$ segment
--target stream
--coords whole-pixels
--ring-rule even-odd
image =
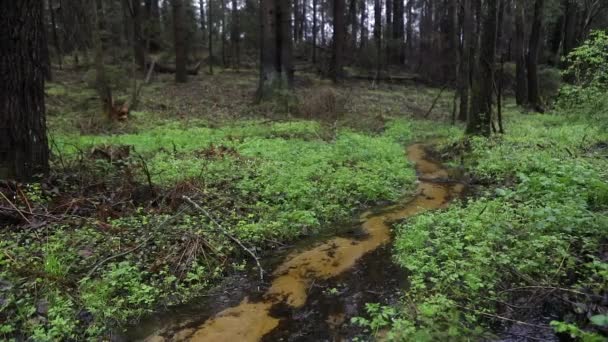
[[[228,279],[236,287],[210,297],[198,303],[176,308],[157,317],[145,320],[127,334],[129,340],[143,340],[149,342],[187,341],[228,341],[232,342],[251,341],[338,341],[351,339],[356,333],[348,323],[351,317],[365,314],[365,302],[396,302],[406,285],[407,275],[392,262],[390,246],[391,234],[390,224],[427,210],[443,208],[454,198],[460,196],[465,186],[461,182],[451,179],[449,170],[430,157],[425,144],[412,144],[407,149],[407,157],[415,165],[419,183],[415,194],[397,204],[365,212],[348,232],[322,241],[315,240],[297,247],[287,254],[269,276],[271,280],[269,284],[256,284],[252,277]]]

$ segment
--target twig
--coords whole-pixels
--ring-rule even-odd
[[[238,245],[249,254],[255,261],[259,270],[260,280],[263,281],[264,271],[262,267],[258,257],[248,248],[239,240],[222,227],[205,209],[201,207],[191,199],[183,194],[182,198],[192,205],[196,209],[206,215],[216,226],[220,231]]]
[[[144,246],[153,236],[151,235],[138,245],[124,252],[110,256],[98,263],[86,274],[85,278],[89,278],[97,269],[109,261],[120,257],[128,254]]]
[[[569,289],[561,288],[550,286],[525,286],[521,287],[518,287],[504,290],[499,293],[512,292],[513,292],[521,290],[534,290],[541,289],[552,290],[556,290],[564,292],[568,292],[580,295],[587,296],[593,296],[590,294],[585,293],[578,291]]]
[[[7,197],[6,196],[1,190],[0,193],[0,194],[9,204],[27,223],[31,225],[32,223],[23,213],[20,209],[19,210],[11,200]]]
[[[443,93],[446,88],[447,88],[447,84],[445,84],[440,90],[440,91],[434,100],[431,106],[425,115],[424,118],[427,118],[431,113],[435,107],[439,99]]]
[[[474,312],[477,314],[483,315],[484,316],[501,320],[506,321],[517,324],[522,325],[528,326],[536,328],[549,330],[553,330],[551,327],[538,325],[521,321],[501,316],[484,312],[469,308],[465,306],[460,305],[456,305],[459,307],[468,311]]]

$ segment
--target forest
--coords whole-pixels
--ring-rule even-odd
[[[608,341],[608,0],[0,0],[0,341],[572,341]]]

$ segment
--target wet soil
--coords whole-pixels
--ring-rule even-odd
[[[352,317],[364,314],[365,303],[378,302],[388,304],[396,302],[405,286],[406,275],[392,262],[390,250],[391,224],[424,211],[445,207],[453,197],[461,196],[464,186],[459,182],[451,179],[449,171],[430,158],[425,144],[414,144],[407,148],[407,158],[415,164],[419,180],[416,194],[400,203],[364,213],[348,232],[322,241],[317,239],[297,247],[282,259],[271,274],[270,283],[262,284],[253,277],[230,279],[226,284],[233,283],[233,288],[224,287],[220,292],[212,293],[198,302],[173,309],[163,314],[143,322],[129,333],[129,338],[155,342],[166,341],[332,341],[349,340],[359,332],[348,323]]]

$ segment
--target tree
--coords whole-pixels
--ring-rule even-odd
[[[175,77],[175,81],[179,83],[183,83],[187,82],[187,57],[185,37],[185,29],[183,25],[184,19],[184,9],[182,0],[171,0],[173,16],[173,21],[174,41],[176,70]]]
[[[232,3],[232,11],[231,34],[231,39],[233,50],[233,61],[234,67],[238,70],[240,66],[240,25],[239,14],[237,4],[237,0],[232,0],[231,5]]]
[[[0,46],[2,50],[0,57],[0,72],[3,76],[0,88],[0,179],[31,180],[35,175],[48,172],[49,151],[46,132],[44,86],[47,65],[44,59],[44,52],[47,43],[45,34],[43,1],[35,0],[22,0],[18,1],[0,1],[0,23],[2,30],[0,37]]]
[[[515,34],[514,51],[516,66],[516,80],[515,91],[516,103],[519,105],[524,105],[527,101],[528,96],[527,91],[526,63],[525,42],[525,28],[524,24],[525,12],[524,6],[525,8],[524,0],[516,0],[515,19],[515,28],[516,32]]]
[[[478,64],[480,69],[476,76],[473,88],[473,94],[471,111],[468,116],[466,133],[469,134],[479,134],[489,136],[491,132],[492,108],[492,103],[494,84],[494,69],[496,49],[497,25],[498,13],[497,0],[484,0],[481,10],[483,21],[481,43]]]
[[[291,17],[291,7],[290,2],[279,0],[260,0],[260,7],[261,41],[260,52],[260,73],[258,90],[257,95],[259,101],[273,96],[277,90],[292,88],[293,79],[292,60],[292,40]]]
[[[405,9],[404,4],[404,0],[393,0],[394,7],[393,14],[393,38],[396,45],[396,59],[399,64],[405,64],[405,51],[404,38],[405,32],[404,15]]]
[[[543,112],[539,91],[538,70],[538,62],[541,39],[541,34],[543,22],[544,0],[535,0],[534,14],[531,31],[527,59],[528,92],[528,103],[533,109],[539,112]]]
[[[381,61],[382,51],[382,5],[381,0],[374,0],[374,26],[373,33],[374,39],[376,46],[376,78],[378,79],[380,75],[381,65],[382,65]]]
[[[333,25],[333,43],[331,65],[330,70],[331,78],[335,84],[342,75],[344,46],[345,40],[345,19],[344,14],[345,8],[345,4],[344,0],[333,0],[333,18],[334,16]]]
[[[474,26],[472,12],[472,0],[463,0],[463,36],[460,72],[459,73],[459,96],[460,100],[459,121],[466,121],[469,113],[470,90],[471,86],[471,69],[473,52],[476,41],[473,36]]]

